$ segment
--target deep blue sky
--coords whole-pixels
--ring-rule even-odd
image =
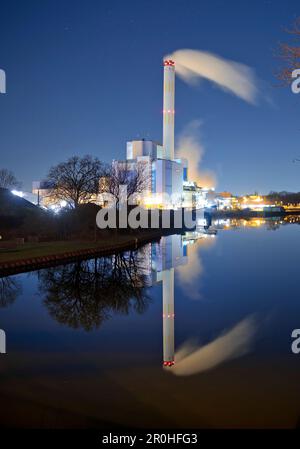
[[[140,137],[162,140],[162,59],[165,54],[183,48],[206,50],[253,67],[260,82],[261,98],[258,106],[252,106],[204,81],[197,87],[190,87],[177,78],[176,93],[176,129],[177,135],[192,120],[199,119],[203,120],[202,139],[206,151],[202,167],[216,172],[218,179],[218,190],[229,190],[235,193],[276,190],[300,191],[300,165],[292,164],[292,159],[300,155],[300,95],[292,94],[291,90],[274,87],[276,83],[273,74],[278,64],[273,55],[278,42],[286,39],[283,27],[289,27],[300,11],[299,1],[290,0],[263,1],[207,0],[113,1],[79,0],[66,1],[46,0],[8,1],[0,0],[0,67],[7,73],[7,95],[0,95],[0,166],[12,169],[23,183],[25,189],[30,189],[31,181],[44,177],[49,167],[72,155],[90,153],[106,161],[116,158],[125,158],[125,140]]]

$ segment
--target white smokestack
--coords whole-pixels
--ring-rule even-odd
[[[164,88],[163,111],[163,138],[164,158],[174,160],[174,131],[175,109],[175,63],[171,60],[164,60]]]

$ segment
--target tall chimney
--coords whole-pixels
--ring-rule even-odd
[[[164,158],[174,160],[174,134],[175,104],[175,63],[171,60],[164,60],[164,88],[163,111],[163,138]]]

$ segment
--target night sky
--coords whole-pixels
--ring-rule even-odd
[[[105,161],[124,158],[126,140],[143,137],[162,141],[162,59],[164,55],[183,48],[205,50],[252,67],[258,79],[259,101],[255,107],[205,81],[192,88],[178,78],[176,82],[176,132],[177,136],[191,121],[201,120],[201,141],[206,149],[201,168],[214,171],[218,179],[217,189],[236,193],[267,192],[271,190],[300,191],[300,165],[291,161],[300,155],[300,94],[294,95],[289,88],[277,88],[274,75],[279,63],[273,56],[279,42],[288,39],[283,29],[290,27],[300,12],[299,1],[288,0],[264,1],[205,0],[98,1],[94,0],[32,1],[0,0],[0,68],[7,72],[7,94],[0,96],[0,168],[12,169],[23,184],[25,190],[31,190],[31,181],[43,178],[51,166],[75,154],[92,154]]]

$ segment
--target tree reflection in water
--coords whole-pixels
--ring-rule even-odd
[[[133,251],[109,257],[96,258],[91,260],[78,262],[62,266],[41,270],[38,274],[40,283],[39,288],[40,292],[45,295],[44,302],[51,316],[61,323],[74,328],[82,328],[88,331],[98,327],[114,313],[128,314],[131,308],[142,314],[146,309],[150,299],[147,293],[147,288],[149,276],[143,265],[145,259],[136,252]]]
[[[21,293],[22,288],[20,283],[15,277],[11,276],[6,276],[8,277],[4,277],[0,278],[0,307],[6,307],[12,304],[20,293]]]

